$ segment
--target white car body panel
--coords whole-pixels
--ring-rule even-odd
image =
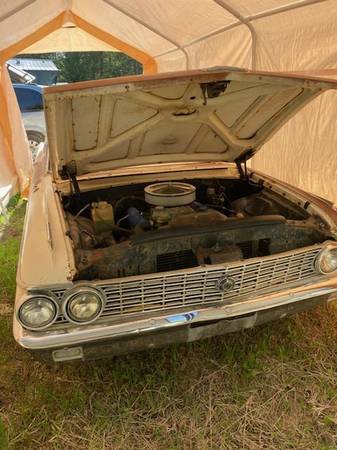
[[[71,167],[79,175],[123,167],[150,164],[196,161],[200,162],[221,161],[232,162],[249,158],[286,122],[299,110],[323,91],[336,87],[336,82],[301,78],[296,76],[251,72],[224,68],[213,71],[202,71],[161,74],[154,77],[132,77],[120,79],[78,83],[73,85],[50,87],[44,90],[45,110],[52,168],[56,180],[66,165]]]
[[[17,283],[20,287],[25,289],[37,286],[50,285],[50,283],[63,285],[69,283],[75,273],[75,269],[70,240],[65,233],[65,223],[62,216],[62,210],[59,203],[59,199],[55,191],[51,175],[47,174],[42,178],[38,184],[32,186],[28,205],[26,215],[20,253],[20,263],[18,266],[17,279]]]

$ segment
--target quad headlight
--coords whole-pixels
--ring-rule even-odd
[[[66,297],[63,304],[63,313],[69,321],[78,324],[87,324],[97,319],[103,310],[105,303],[105,296],[99,289],[86,286],[79,286],[72,289],[66,293]]]
[[[58,313],[58,307],[57,303],[53,297],[48,295],[35,295],[37,296],[32,296],[23,302],[18,311],[17,315],[18,319],[23,326],[28,329],[33,330],[41,330],[49,326],[56,320]]]
[[[320,252],[317,257],[315,263],[316,270],[323,274],[329,274],[337,270],[337,247],[335,246],[328,246]]]

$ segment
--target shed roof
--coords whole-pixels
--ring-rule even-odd
[[[35,80],[35,76],[27,72],[21,68],[14,66],[9,63],[7,63],[7,68],[9,72],[10,76],[13,81],[13,82],[20,83],[30,83],[34,81]]]
[[[11,59],[7,62],[15,67],[19,68],[26,71],[52,71],[56,72],[60,70],[56,66],[53,61],[49,59],[21,58],[14,58],[16,59]]]

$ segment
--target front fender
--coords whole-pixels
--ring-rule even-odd
[[[28,289],[32,287],[56,284],[65,284],[72,280],[76,272],[71,242],[66,233],[66,227],[60,202],[57,194],[54,189],[51,176],[48,174],[41,178],[38,184],[32,185],[29,197],[28,202],[24,226],[17,272],[17,283],[21,289]]]

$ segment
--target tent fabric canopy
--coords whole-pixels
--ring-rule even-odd
[[[142,63],[146,73],[202,68],[213,66],[236,66],[259,70],[282,71],[304,71],[316,75],[337,75],[337,0],[103,0],[54,0],[50,3],[43,0],[3,0],[0,5],[0,97],[3,106],[0,111],[0,156],[2,160],[0,175],[0,189],[13,185],[13,180],[17,179],[21,190],[25,190],[29,184],[30,172],[30,162],[19,112],[5,66],[6,61],[20,52],[80,51],[115,50],[124,52]],[[337,140],[337,128],[333,123],[337,97],[337,92],[328,92],[311,103],[282,129],[273,138],[253,159],[251,164],[256,169],[261,169],[276,177],[333,200],[337,195],[335,144]]]
[[[70,52],[88,48],[92,51],[109,51],[118,52],[119,50],[111,45],[102,41],[78,27],[71,24],[65,25],[51,33],[37,42],[25,49],[24,52],[29,54],[50,53],[59,52],[61,48],[63,52]]]

